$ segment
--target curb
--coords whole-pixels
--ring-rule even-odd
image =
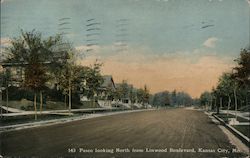
[[[240,132],[230,125],[226,124],[224,120],[223,120],[217,116],[213,114],[211,115],[215,118],[224,126],[232,133],[238,138],[248,147],[250,147],[250,139],[244,135]]]

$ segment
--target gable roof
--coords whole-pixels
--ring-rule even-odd
[[[101,86],[103,88],[110,88],[115,89],[115,85],[113,79],[111,75],[104,75],[103,78],[103,82]]]

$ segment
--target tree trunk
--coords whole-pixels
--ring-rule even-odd
[[[227,114],[227,118],[229,114],[230,103],[231,105],[231,100],[230,96],[228,96],[229,100],[228,101]]]
[[[6,91],[6,102],[7,112],[5,113],[8,113],[9,100],[8,91],[8,86],[7,84]]]
[[[37,94],[35,92],[34,99],[34,104],[35,116],[35,120],[37,120],[37,111],[36,100]]]
[[[95,104],[94,105],[95,101],[93,98],[91,102],[92,104],[92,108],[94,108]],[[95,113],[95,110],[92,112]]]
[[[235,86],[234,91],[235,105],[235,117],[237,121],[237,100],[236,91],[236,87]]]
[[[222,109],[222,98],[220,96],[220,109]]]
[[[2,117],[2,108],[3,104],[2,99],[2,91],[0,91],[0,99],[1,111],[0,110],[1,114],[1,119]]]
[[[213,99],[210,99],[210,109],[212,112],[213,108]]]
[[[221,113],[220,112],[219,105],[217,105],[217,96],[215,99],[215,105],[217,109],[217,114]]]
[[[248,88],[246,86],[246,92],[245,96],[246,106],[248,106]],[[249,92],[250,92],[250,91],[249,90]]]
[[[246,91],[246,97],[245,98],[246,102],[246,106],[248,106],[248,96]]]
[[[71,82],[69,78],[69,112],[71,112]]]
[[[69,88],[69,112],[71,112],[71,105],[72,107],[71,102],[71,88]]]
[[[64,103],[65,101],[65,109],[67,109],[67,95],[65,93]]]
[[[43,104],[43,98],[42,91],[40,91],[40,113],[41,115]]]

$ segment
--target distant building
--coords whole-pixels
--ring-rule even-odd
[[[112,101],[113,99],[111,93],[115,92],[116,90],[115,84],[112,76],[110,75],[104,75],[103,77],[102,75],[103,81],[103,82],[99,89],[99,99],[102,100],[108,100]],[[81,95],[81,99],[82,101],[86,101],[88,100],[86,95],[82,94]]]
[[[20,87],[23,82],[25,79],[25,67],[29,65],[27,62],[2,62],[4,63],[0,63],[0,72],[4,72],[4,73],[9,75],[8,85],[11,86]],[[49,64],[52,62],[44,62],[41,64]]]
[[[103,78],[103,84],[101,85],[101,89],[107,90],[108,89],[115,91],[114,90],[116,89],[114,81],[112,76],[110,75],[104,75]]]
[[[104,99],[111,100],[113,99],[111,98],[110,97],[110,93],[114,92],[116,89],[116,87],[112,76],[110,75],[104,75],[103,78],[103,82],[100,88],[101,93],[101,97],[107,97]]]
[[[24,67],[28,64],[22,63],[0,63],[1,67],[1,71],[0,72],[2,71],[4,74],[8,74],[9,75],[8,86],[13,86],[20,87],[22,83],[23,82],[25,77],[24,72]]]
[[[101,107],[111,107],[112,105],[112,101],[114,100],[114,96],[113,95],[116,90],[115,84],[112,76],[110,75],[106,75],[104,76],[103,77],[103,82],[99,89],[100,90],[100,94],[99,98],[98,103]]]
[[[134,90],[133,85],[129,84],[126,83],[127,87],[126,86],[127,90],[127,92],[125,95],[124,93],[120,101],[125,104],[131,104],[131,100],[130,95],[131,90]],[[123,84],[124,83],[116,83],[115,85],[117,90],[119,90]]]

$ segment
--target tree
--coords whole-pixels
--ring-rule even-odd
[[[71,111],[72,101],[72,92],[78,92],[82,91],[82,93],[85,89],[84,81],[86,80],[86,76],[88,68],[83,66],[74,65],[67,63],[69,64],[65,64],[64,66],[57,75],[58,77],[58,85],[62,92],[65,97],[64,101],[65,103],[65,108],[69,107],[68,108],[70,112]],[[67,95],[68,97],[68,107],[67,104]]]
[[[193,103],[193,99],[190,96],[190,95],[184,92],[176,92],[176,90],[175,89],[172,93],[168,91],[165,91],[154,94],[153,99],[153,105],[157,106],[168,106],[185,105],[191,105]]]
[[[6,112],[8,113],[9,101],[9,91],[8,93],[9,89],[9,85],[11,78],[11,76],[10,69],[6,69],[6,71],[1,73],[1,78],[2,76],[1,83],[2,81],[1,85],[4,87],[5,87],[6,104],[7,110]]]
[[[95,106],[95,96],[98,96],[99,92],[99,90],[103,82],[103,79],[100,73],[101,69],[101,67],[103,64],[98,62],[97,60],[93,65],[90,66],[86,73],[86,85],[87,97],[91,99],[92,101],[92,106]]]
[[[147,86],[148,85],[144,85],[144,89],[143,90],[144,94],[144,98],[143,103],[147,103],[148,104],[149,103],[149,99],[150,95],[149,90]]]
[[[143,97],[144,99],[144,90],[141,88],[137,90],[137,96],[138,102],[144,105],[143,101],[144,101]]]
[[[242,49],[244,50],[241,50],[240,56],[239,58],[234,61],[236,61],[238,65],[232,69],[236,70],[235,71],[233,74],[233,78],[237,80],[237,83],[238,81],[240,85],[249,87],[250,85],[250,52],[249,48],[248,50],[246,49]]]
[[[207,107],[211,102],[212,100],[212,96],[210,92],[206,91],[202,93],[200,97],[200,104]]]
[[[24,85],[25,87],[34,91],[34,104],[35,112],[37,111],[36,102],[37,97],[37,93],[40,92],[40,97],[42,97],[41,92],[42,88],[43,90],[45,86],[45,84],[48,80],[48,76],[47,78],[45,67],[38,63],[32,63],[26,67],[25,70],[25,78]],[[37,117],[35,114],[35,119],[37,119]],[[41,103],[42,105],[42,102]],[[40,108],[41,110],[41,107]]]
[[[219,79],[219,81],[217,87],[213,89],[211,94],[215,100],[215,104],[217,107],[217,113],[219,113],[219,107],[227,105],[227,110],[231,107],[231,103],[235,103],[233,104],[236,110],[239,102],[241,106],[242,106],[245,102],[247,106],[248,100],[248,94],[250,91],[250,50],[248,49],[243,49],[242,51],[241,49],[240,57],[235,60],[237,62],[237,66],[233,68],[233,72],[231,73],[224,73]]]
[[[219,82],[217,86],[217,91],[221,96],[223,98],[228,97],[228,101],[225,101],[226,104],[227,102],[227,108],[229,111],[229,109],[231,105],[231,98],[237,99],[235,98],[234,97],[235,89],[237,85],[236,81],[232,78],[232,74],[228,73],[224,73],[219,79]]]
[[[138,89],[137,94],[137,96],[138,102],[142,103],[143,106],[145,106],[145,103],[149,103],[149,95],[150,97],[149,91],[146,84],[145,86],[144,84],[144,88],[142,89],[143,88]]]
[[[129,97],[130,99],[132,104],[134,104],[135,103],[137,98],[136,93],[136,89],[132,88],[134,87],[132,85],[129,89]]]
[[[56,75],[57,81],[56,81],[60,90],[62,90],[62,94],[64,95],[64,99],[65,109],[67,109],[67,107],[68,107],[69,111],[70,110],[70,106],[67,106],[69,105],[69,104],[67,105],[67,95],[69,98],[69,92],[70,88],[69,87],[70,74],[70,70],[69,66],[71,65],[65,64],[60,71],[58,71]]]
[[[129,85],[128,84],[126,80],[123,80],[121,84],[118,88],[118,93],[120,93],[120,100],[124,101],[122,100],[129,98],[130,99],[129,95],[130,91]]]
[[[170,98],[170,93],[167,91],[166,91],[162,94],[163,96],[163,104],[165,107],[170,106],[171,101]]]
[[[238,83],[238,91],[237,91],[240,96],[241,101],[245,101],[247,107],[248,101],[249,98],[248,98],[250,91],[250,49],[243,49],[242,51],[241,49],[240,57],[234,61],[236,61],[237,62],[237,66],[233,68],[234,71],[232,75],[233,79]]]
[[[60,61],[58,54],[65,54],[59,49],[62,43],[62,39],[60,36],[50,37],[46,39],[43,39],[40,33],[38,33],[34,31],[29,32],[25,32],[21,31],[21,36],[12,40],[10,46],[6,48],[5,52],[8,53],[8,57],[5,62],[10,62],[15,64],[18,63],[19,65],[24,67],[25,79],[23,84],[24,88],[31,89],[34,93],[34,101],[35,119],[37,119],[37,109],[36,104],[37,92],[40,91],[40,110],[42,110],[42,91],[45,86],[45,83],[49,81],[50,78],[47,72],[48,72],[50,65],[55,64],[55,61]]]
[[[172,105],[175,105],[173,106],[177,105],[177,93],[175,89],[171,94],[172,101]]]
[[[171,102],[171,97],[169,92],[168,91],[164,91],[162,92],[156,93],[155,96],[154,94],[153,105],[159,107],[159,106],[164,107],[170,106]]]

